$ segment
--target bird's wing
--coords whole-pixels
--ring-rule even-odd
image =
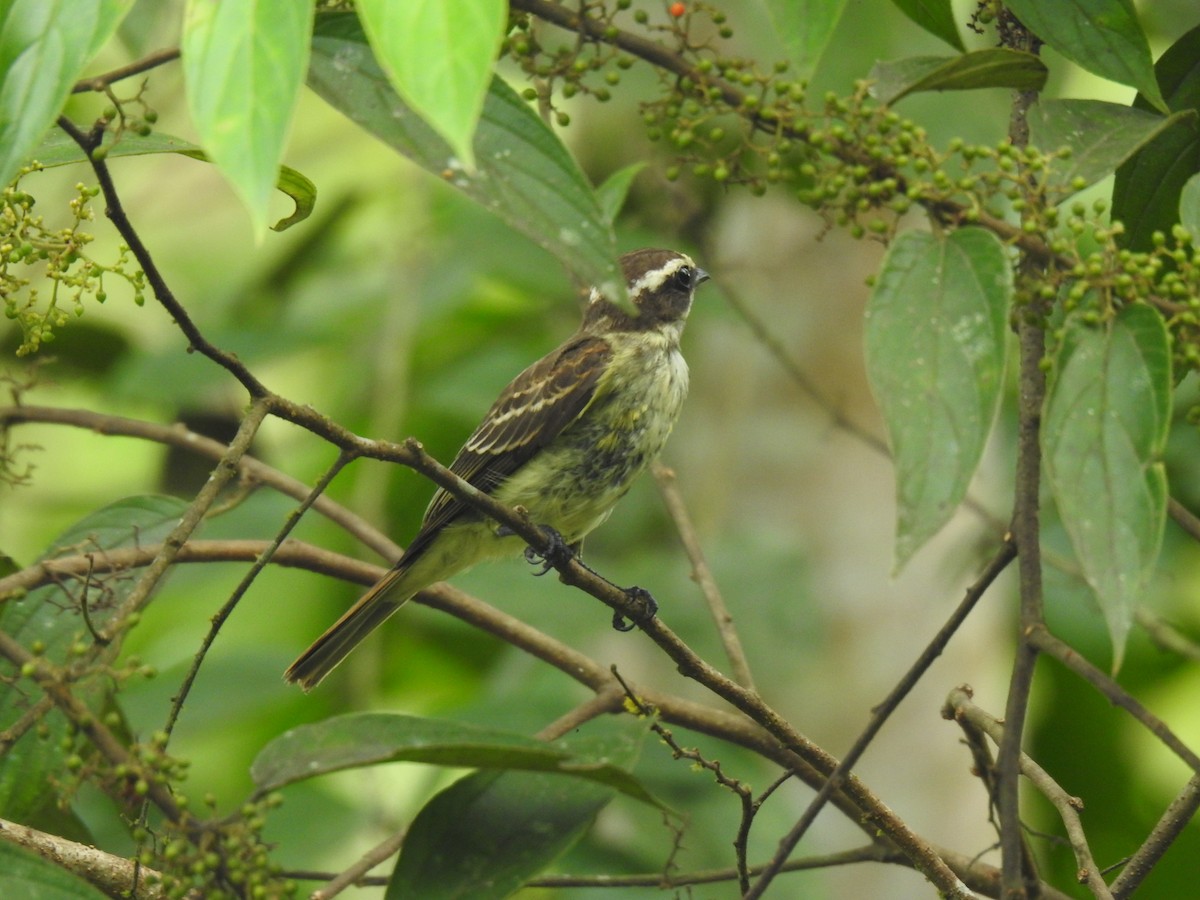
[[[452,462],[451,470],[474,486],[488,493],[548,444],[589,405],[611,357],[611,348],[607,342],[597,337],[581,337],[569,342],[523,371],[507,387]],[[439,490],[432,500],[410,553],[464,510],[464,505],[445,490]]]

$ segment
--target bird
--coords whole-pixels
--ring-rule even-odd
[[[509,383],[454,458],[450,470],[485,493],[510,506],[519,506],[560,546],[579,552],[584,537],[606,520],[617,502],[662,450],[681,410],[688,388],[688,368],[680,350],[680,339],[697,288],[711,277],[682,252],[650,248],[624,254],[619,260],[631,308],[623,308],[594,287],[588,292],[579,329],[563,344],[524,370]],[[526,545],[520,538],[440,488],[425,511],[420,529],[394,566],[289,666],[283,677],[307,691],[316,686],[368,635],[417,592],[485,560],[516,555]]]

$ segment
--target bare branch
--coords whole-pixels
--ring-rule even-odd
[[[1004,889],[1013,898],[1037,897],[1037,883],[1032,861],[1027,857],[1021,826],[1018,776],[1023,735],[1038,651],[1028,639],[1029,632],[1043,622],[1043,595],[1040,516],[1041,455],[1040,426],[1046,391],[1044,318],[1049,304],[1044,300],[1035,300],[1017,310],[1018,359],[1017,456],[1011,531],[1018,555],[1018,576],[1020,599],[1020,631],[1010,677],[1005,713],[1006,728],[998,750],[996,796],[999,820]],[[1028,112],[1037,101],[1038,91],[1014,91],[1007,134],[1013,146],[1021,150],[1029,145]],[[1000,14],[999,31],[1002,46],[1036,54],[1041,42],[1005,9]],[[1024,248],[1017,267],[1017,280],[1033,280],[1050,259]]]
[[[1052,777],[1023,752],[1019,758],[1020,772],[1054,805],[1062,821],[1079,866],[1078,879],[1087,886],[1098,900],[1114,900],[1108,886],[1104,881],[1092,855],[1078,814],[1083,807],[1083,801],[1065,792]],[[972,691],[966,687],[958,687],[951,692],[943,709],[943,717],[957,721],[966,720],[984,732],[998,745],[1002,744],[1005,728],[997,720],[972,702]]]
[[[881,704],[872,710],[871,720],[815,796],[801,817],[780,843],[778,850],[751,891],[746,893],[746,900],[760,897],[778,872],[784,871],[783,865],[834,791],[840,787],[885,722],[941,653],[990,586],[1015,557],[1016,549],[1011,541],[1006,541],[975,583],[969,587],[964,598],[934,638]]]
[[[1110,677],[1053,634],[1043,625],[1033,630],[1029,635],[1029,641],[1039,650],[1057,660],[1096,689],[1114,705],[1128,712],[1160,741],[1196,773],[1200,774],[1200,757],[1193,751],[1162,721]]]
[[[188,429],[180,423],[167,425],[119,416],[107,415],[84,409],[18,405],[0,408],[0,430],[12,425],[33,422],[62,424],[85,429],[104,435],[136,437],[176,447],[219,461],[227,449],[224,444]],[[389,562],[397,558],[403,550],[389,538],[350,510],[323,494],[313,504],[313,510],[341,527]],[[238,461],[238,473],[297,500],[302,500],[309,494],[309,487],[301,481],[274,468],[247,454]]]
[[[1112,883],[1111,888],[1114,898],[1121,900],[1132,895],[1162,856],[1194,818],[1200,806],[1200,776],[1193,775],[1180,793],[1171,803],[1136,853],[1126,861],[1122,872]]]
[[[699,587],[707,602],[735,679],[746,688],[755,689],[750,667],[731,615],[708,564],[683,498],[678,488],[674,471],[660,463],[654,463],[652,471],[665,505],[675,525],[692,567],[692,577]]]
[[[169,737],[173,732],[176,722],[201,666],[218,633],[259,573],[266,567],[305,513],[324,492],[336,476],[351,459],[349,454],[342,452],[297,508],[289,516],[277,535],[256,559],[224,604],[212,618],[209,630],[197,651],[179,689],[175,694],[163,730]]]
[[[180,55],[179,48],[168,48],[151,53],[133,62],[101,74],[79,80],[72,89],[72,94],[91,92],[102,92],[115,82],[144,73],[178,59]]]
[[[0,839],[30,851],[51,863],[78,876],[115,900],[124,900],[135,892],[139,900],[156,900],[166,895],[161,886],[161,878],[157,873],[130,860],[51,834],[0,818]]]

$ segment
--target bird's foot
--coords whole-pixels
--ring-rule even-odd
[[[612,627],[619,632],[628,632],[638,624],[637,619],[647,620],[655,618],[658,608],[658,604],[650,592],[638,586],[634,586],[623,590],[630,605],[639,605],[644,609],[639,611],[630,621],[626,621],[625,616],[620,612],[615,612],[612,621]]]
[[[527,546],[524,551],[525,560],[532,565],[540,565],[540,569],[535,572],[535,576],[542,576],[552,569],[564,564],[577,555],[575,550],[556,529],[542,524],[539,528],[548,540],[548,544],[545,550],[538,550],[531,546]]]
[[[534,572],[535,576],[542,576],[552,569],[557,568],[574,559],[582,568],[621,591],[625,596],[628,606],[629,621],[624,612],[615,612],[612,621],[613,628],[620,632],[628,632],[638,624],[654,618],[657,614],[658,604],[650,592],[640,587],[619,588],[587,565],[579,557],[579,544],[569,544],[559,531],[549,526],[539,525],[540,529],[549,542],[543,551],[530,546],[525,547],[524,554],[526,561],[541,568]]]

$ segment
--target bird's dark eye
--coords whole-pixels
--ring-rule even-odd
[[[693,284],[694,276],[693,270],[689,266],[685,266],[676,271],[674,278],[677,287],[682,290],[686,291],[690,290]]]

